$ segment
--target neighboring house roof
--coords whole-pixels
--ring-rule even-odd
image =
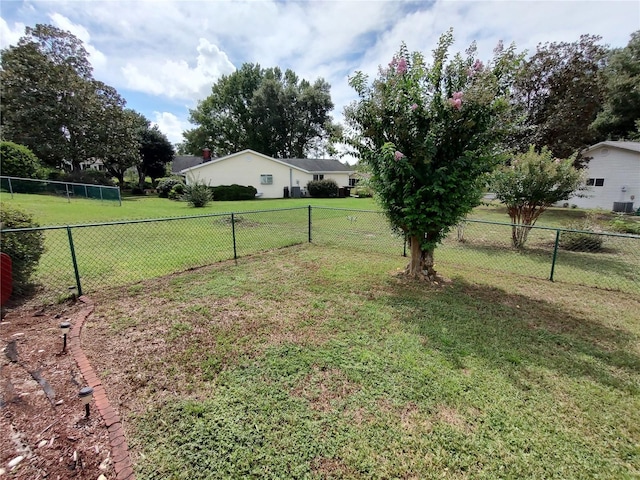
[[[210,165],[246,153],[251,153],[281,164],[292,167],[307,173],[352,172],[351,168],[334,159],[277,159],[249,149],[234,153],[226,156],[213,159],[205,163],[194,164],[177,171],[173,166],[172,171],[184,174],[193,170],[198,169],[206,165]]]
[[[307,171],[311,173],[344,172],[353,172],[352,168],[335,159],[297,159],[282,159],[282,161],[291,165]]]
[[[175,156],[172,162],[172,173],[176,174],[180,172],[185,169],[187,169],[202,163],[203,162],[203,158],[199,156],[185,155],[187,156]]]
[[[632,151],[636,152],[640,152],[640,142],[622,141],[604,141],[588,147],[584,152],[583,150],[583,154],[587,153],[601,147],[607,147],[618,148],[624,150]]]

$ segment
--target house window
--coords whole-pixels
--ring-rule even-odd
[[[325,179],[323,174],[314,174],[313,176],[313,180],[316,181]]]
[[[273,175],[271,174],[261,174],[261,178],[260,181],[261,185],[272,185],[273,183]]]
[[[350,178],[349,181],[349,185],[350,187],[354,187],[358,184],[359,180],[358,178]]]
[[[604,186],[604,178],[589,178],[586,183],[587,186],[595,186],[600,187]]]

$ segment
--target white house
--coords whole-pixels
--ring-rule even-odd
[[[587,166],[586,190],[582,192],[586,197],[572,197],[568,202],[576,205],[581,208],[595,208],[620,211],[635,211],[640,204],[640,142],[614,141],[605,141],[594,145],[583,151],[583,156],[591,158]]]
[[[349,167],[334,159],[276,159],[252,150],[245,150],[240,152],[218,158],[207,160],[206,154],[204,158],[192,157],[197,164],[182,169],[176,172],[185,177],[187,183],[200,181],[212,186],[236,184],[255,187],[260,198],[284,198],[285,187],[292,197],[305,190],[308,182],[313,180],[330,179],[335,180],[339,187],[349,187],[349,175],[354,172]],[[181,157],[177,163],[182,164],[188,163],[188,157]]]

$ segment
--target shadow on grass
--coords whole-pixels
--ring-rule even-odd
[[[457,278],[454,285],[432,293],[425,298],[424,285],[399,284],[386,301],[397,310],[399,320],[418,327],[417,332],[427,338],[427,344],[441,352],[458,368],[464,368],[464,356],[475,355],[502,369],[520,368],[528,365],[542,367],[575,378],[585,377],[602,385],[638,394],[640,390],[638,379],[640,375],[640,356],[633,352],[633,346],[638,340],[632,332],[607,326],[595,320],[574,317],[561,308],[541,299],[534,299],[491,287],[471,284]]]

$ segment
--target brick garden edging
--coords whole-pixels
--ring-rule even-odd
[[[90,364],[80,345],[80,336],[84,322],[94,310],[94,304],[87,296],[80,296],[79,301],[86,305],[73,319],[73,327],[69,334],[69,350],[73,356],[88,386],[93,387],[93,397],[100,414],[104,421],[108,430],[111,450],[111,456],[117,480],[134,480],[135,478],[129,454],[128,447],[119,415],[110,404],[103,385]]]

